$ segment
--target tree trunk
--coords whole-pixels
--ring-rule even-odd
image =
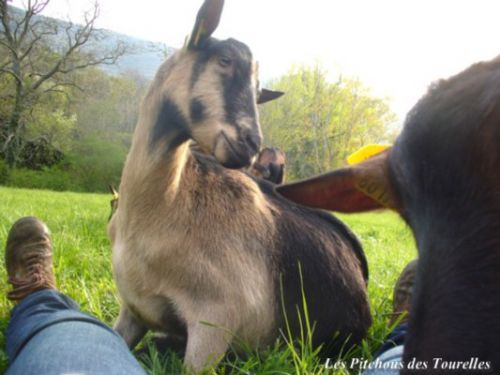
[[[16,167],[17,161],[21,150],[22,142],[20,132],[20,125],[21,117],[23,109],[23,105],[22,84],[18,82],[16,86],[16,93],[14,107],[12,113],[8,122],[7,131],[6,143],[5,148],[5,157],[8,167],[12,169]]]

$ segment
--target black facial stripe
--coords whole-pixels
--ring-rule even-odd
[[[195,98],[194,100],[193,98],[190,104],[190,114],[192,122],[196,123],[202,121],[205,115],[205,107],[201,101],[199,99]]]
[[[168,99],[166,99],[163,103],[152,130],[150,140],[150,148],[153,149],[157,144],[157,143],[166,139],[169,144],[169,147],[174,147],[188,140],[189,138],[189,130],[187,122],[182,113],[175,103]]]
[[[236,125],[238,118],[242,113],[251,118],[255,118],[256,117],[254,101],[255,101],[252,91],[247,85],[240,85],[229,79],[223,79],[224,94],[225,108],[226,122],[231,125]],[[240,136],[240,127],[235,127]]]
[[[240,111],[250,116],[255,116],[254,96],[253,96],[251,84],[251,63],[244,61],[234,61],[234,77],[228,77],[226,76],[222,78],[223,82],[225,105],[227,121],[233,124],[236,120],[236,116]]]
[[[255,110],[253,89],[251,81],[252,77],[252,58],[250,53],[246,46],[236,41],[231,41],[238,57],[233,59],[233,66],[234,72],[232,77],[223,77],[223,84],[225,104],[226,119],[228,123],[233,124],[236,122],[239,113],[243,113],[250,117],[255,117]]]

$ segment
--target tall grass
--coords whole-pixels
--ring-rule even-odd
[[[46,222],[51,230],[54,247],[54,260],[59,289],[80,303],[82,309],[93,314],[108,324],[112,324],[118,313],[119,302],[112,276],[110,246],[106,233],[110,196],[99,194],[60,193],[38,190],[26,190],[0,187],[0,245],[3,251],[9,227],[20,217],[29,215],[36,216]],[[340,216],[361,239],[368,259],[370,271],[369,291],[374,321],[367,340],[361,345],[348,353],[344,353],[338,369],[331,368],[337,359],[333,359],[327,366],[319,360],[307,337],[307,333],[314,329],[311,322],[303,319],[304,335],[301,339],[302,345],[292,345],[291,338],[286,335],[273,346],[262,352],[230,355],[215,369],[209,369],[206,373],[223,375],[228,373],[255,374],[340,374],[357,373],[341,368],[343,363],[348,367],[353,358],[371,359],[371,353],[379,347],[389,332],[387,324],[392,302],[392,288],[401,270],[415,255],[414,244],[410,232],[395,214],[382,212],[368,214]],[[142,354],[138,357],[149,374],[179,374],[183,372],[180,359],[172,354],[163,355],[152,348],[149,354]],[[0,345],[4,348],[4,335],[12,305],[5,297],[8,288],[5,269],[2,261],[0,268],[0,297]],[[6,354],[0,350],[0,373],[6,366]],[[301,313],[307,318],[307,301],[304,299]]]

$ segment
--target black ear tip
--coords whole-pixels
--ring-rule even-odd
[[[259,96],[257,103],[262,104],[272,100],[274,100],[280,97],[286,93],[279,91],[275,91],[266,89],[262,89]]]
[[[285,93],[281,91],[272,91],[271,96],[274,98],[272,99],[276,99],[284,95]]]
[[[285,92],[273,90],[263,88],[262,91],[264,93],[268,95],[270,95],[274,97],[275,98],[277,98],[285,94]]]

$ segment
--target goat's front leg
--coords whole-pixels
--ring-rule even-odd
[[[227,327],[208,324],[201,321],[197,321],[192,323],[188,323],[188,337],[184,362],[185,366],[190,370],[196,373],[200,372],[204,367],[216,365],[222,358],[225,354],[232,340],[233,335]]]
[[[125,305],[122,305],[118,318],[114,326],[115,331],[117,331],[124,340],[130,349],[134,348],[144,336],[147,330],[147,329],[133,314]]]

